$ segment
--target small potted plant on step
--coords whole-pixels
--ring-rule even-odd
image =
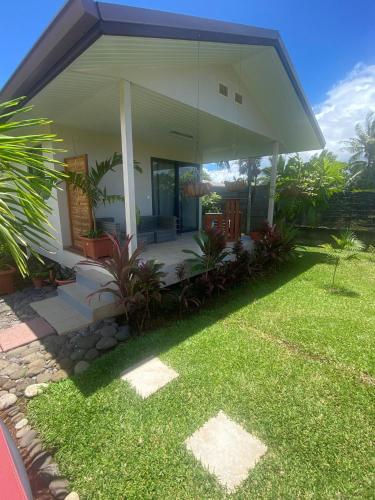
[[[100,204],[104,205],[114,203],[118,201],[123,201],[124,197],[121,195],[108,194],[105,186],[99,186],[103,178],[109,171],[113,171],[115,167],[122,163],[122,156],[115,152],[111,157],[101,162],[96,162],[96,166],[90,168],[88,174],[84,174],[76,172],[69,172],[69,182],[77,189],[79,189],[85,193],[90,204],[92,219],[91,227],[89,231],[81,236],[84,255],[95,259],[111,256],[113,252],[113,244],[110,238],[97,227],[95,216],[96,207]],[[135,163],[134,167],[138,170],[141,168]]]
[[[13,266],[13,260],[10,254],[7,250],[6,244],[0,244],[0,295],[7,294],[14,292],[14,277],[17,269]]]

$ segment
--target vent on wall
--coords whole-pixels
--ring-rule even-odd
[[[236,92],[235,95],[235,102],[239,104],[242,104],[243,102],[243,96],[240,94]]]
[[[219,94],[224,95],[222,96],[228,97],[228,87],[225,85],[221,83],[219,83]]]

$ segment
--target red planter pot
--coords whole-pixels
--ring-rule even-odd
[[[44,282],[44,278],[42,277],[34,277],[33,276],[32,281],[34,285],[34,288],[39,289],[43,287]]]
[[[16,270],[16,269],[12,267],[8,267],[10,268],[4,270],[0,270],[0,295],[13,293],[14,291],[14,277]]]
[[[84,256],[96,259],[103,257],[108,257],[113,255],[113,244],[111,240],[108,236],[104,236],[99,238],[89,238],[81,236],[80,238],[82,242]]]
[[[253,241],[259,241],[261,238],[261,234],[260,232],[252,231],[254,232],[250,232],[250,237],[251,237]]]

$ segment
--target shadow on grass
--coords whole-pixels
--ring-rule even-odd
[[[335,286],[327,285],[323,287],[325,291],[333,295],[344,296],[342,297],[352,298],[356,298],[361,297],[359,293],[346,287],[342,286]]]
[[[136,337],[95,361],[89,369],[81,375],[72,377],[74,383],[81,393],[87,396],[108,385],[130,366],[152,356],[157,356],[201,331],[254,301],[261,299],[274,292],[298,276],[310,269],[317,264],[326,262],[326,254],[319,252],[310,252],[304,251],[300,257],[286,265],[282,270],[268,277],[260,278],[257,282],[244,284],[216,298],[206,307],[187,317],[173,321],[168,325],[161,327],[142,336]]]

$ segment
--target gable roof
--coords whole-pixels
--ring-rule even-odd
[[[252,45],[270,46],[275,49],[303,108],[310,122],[319,143],[324,147],[325,141],[314,114],[309,104],[278,31],[244,25],[152,10],[87,0],[69,0],[54,19],[20,64],[3,88],[0,94],[0,100],[4,101],[23,96],[31,99],[102,35],[142,37]]]

